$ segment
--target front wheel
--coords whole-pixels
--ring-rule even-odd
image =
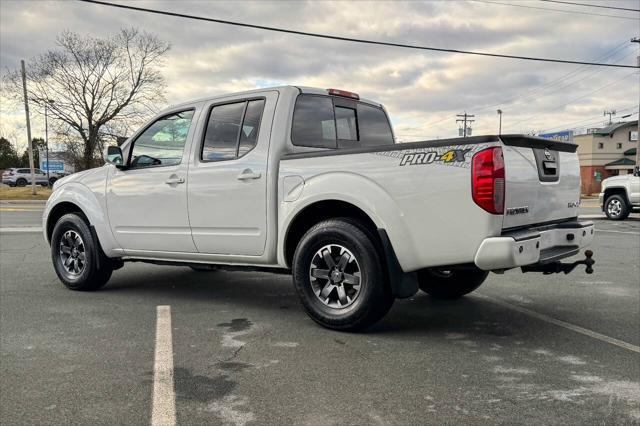
[[[16,181],[16,186],[21,187],[25,187],[27,184],[27,180],[23,178],[21,178]]]
[[[421,270],[418,273],[419,286],[421,290],[438,299],[457,299],[477,289],[486,279],[488,275],[489,271],[484,271],[476,267],[461,269],[450,269],[452,270],[430,268]]]
[[[605,213],[608,218],[612,220],[623,220],[627,218],[630,213],[630,208],[624,197],[620,195],[612,195],[606,199],[605,206]]]
[[[113,269],[110,261],[102,252],[97,241],[93,236],[86,222],[76,214],[66,214],[59,219],[54,228],[51,239],[51,253],[55,271],[65,286],[72,290],[87,291],[98,289],[105,285],[111,276]]]
[[[366,328],[381,319],[390,309],[394,301],[381,259],[372,235],[362,226],[350,219],[329,219],[321,222],[312,227],[302,238],[295,251],[292,264],[294,286],[305,310],[312,319],[324,327],[337,330],[358,330]]]

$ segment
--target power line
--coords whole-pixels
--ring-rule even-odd
[[[566,123],[548,128],[542,129],[541,132],[547,132],[554,131],[557,129],[573,129],[588,126],[597,118],[593,117],[589,117],[589,118],[567,123]],[[637,108],[637,104],[629,107],[616,109],[620,113]],[[602,121],[601,117],[598,122]],[[590,123],[588,124],[582,124],[584,123]],[[635,111],[632,115],[636,113]]]
[[[581,126],[576,126],[569,128],[565,128],[565,130],[572,130],[585,128],[586,129],[592,128],[594,126],[605,127],[607,126],[602,125],[603,121],[602,119],[598,121],[594,121],[586,124],[579,125]],[[628,115],[627,119],[628,118],[638,114],[638,110]]]
[[[505,105],[509,105],[517,101],[531,97],[535,99],[545,95],[539,95],[539,93],[548,90],[559,83],[580,73],[589,68],[587,65],[582,65],[568,73],[534,88],[530,89],[514,98],[504,100],[500,102],[480,107],[480,108],[475,111],[482,111],[497,107],[504,107]],[[620,52],[620,50],[629,46],[629,42],[625,40],[625,41],[615,47],[609,51],[602,54],[592,60],[593,62],[607,60]],[[453,115],[448,115],[427,125],[433,126],[453,118]],[[573,82],[558,88],[568,87],[595,74],[591,73],[586,76]],[[628,54],[619,59],[623,59],[629,56],[631,54]],[[532,96],[537,94],[539,96]],[[633,55],[635,52],[631,52]]]
[[[379,41],[308,32],[239,22],[179,13],[106,2],[97,0],[77,0],[82,2],[95,4],[130,10],[183,18],[217,23],[222,24],[256,29],[311,37],[367,44],[422,50],[443,52],[512,59],[545,62],[571,64],[597,66],[621,68],[640,68],[640,66],[633,65],[611,64],[582,61],[576,61],[546,58],[491,53],[424,46]]]
[[[627,78],[635,74],[635,71],[619,79],[585,94],[570,101],[566,103],[545,111],[548,112],[554,111],[570,104],[578,100],[580,100],[592,94],[609,87],[624,81]],[[537,114],[510,124],[510,126],[514,126],[523,122],[539,116],[541,114]]]
[[[558,9],[541,7],[510,3],[505,3],[497,1],[483,0],[467,0],[470,1],[507,6],[518,7],[532,9],[551,11],[563,13],[576,14],[605,17],[621,19],[634,20],[638,20],[638,18],[623,16],[611,15],[595,13],[570,10]]]
[[[589,7],[608,9],[620,10],[627,11],[640,12],[640,9],[635,9],[627,8],[612,6],[608,6],[593,4],[580,3],[574,2],[555,0],[538,0],[544,2],[564,4],[580,6]]]

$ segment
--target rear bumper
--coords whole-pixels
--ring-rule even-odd
[[[481,244],[476,254],[474,262],[481,270],[492,270],[509,269],[527,265],[551,263],[576,254],[583,248],[590,244],[594,235],[593,222],[568,221],[556,224],[539,226],[517,231],[505,232],[502,236],[487,238]]]

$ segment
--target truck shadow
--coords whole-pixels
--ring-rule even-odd
[[[304,312],[293,287],[290,276],[266,273],[215,271],[211,272],[197,272],[181,267],[143,267],[126,265],[122,270],[116,272],[112,280],[101,292],[104,296],[119,297],[141,296],[151,304],[187,305],[194,309],[256,310],[260,316],[274,317],[274,321],[297,322],[301,325],[323,329],[311,321]],[[461,330],[499,337],[511,336],[513,331],[505,320],[505,309],[470,295],[455,301],[438,301],[423,293],[419,292],[409,299],[397,300],[389,313],[376,325],[362,333],[374,335],[404,336],[411,335],[439,334]]]

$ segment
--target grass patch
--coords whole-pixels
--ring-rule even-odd
[[[0,189],[0,200],[47,200],[51,194],[52,190],[41,186],[36,186],[36,195],[32,195],[32,190],[31,186],[23,187],[14,187],[2,186]]]

